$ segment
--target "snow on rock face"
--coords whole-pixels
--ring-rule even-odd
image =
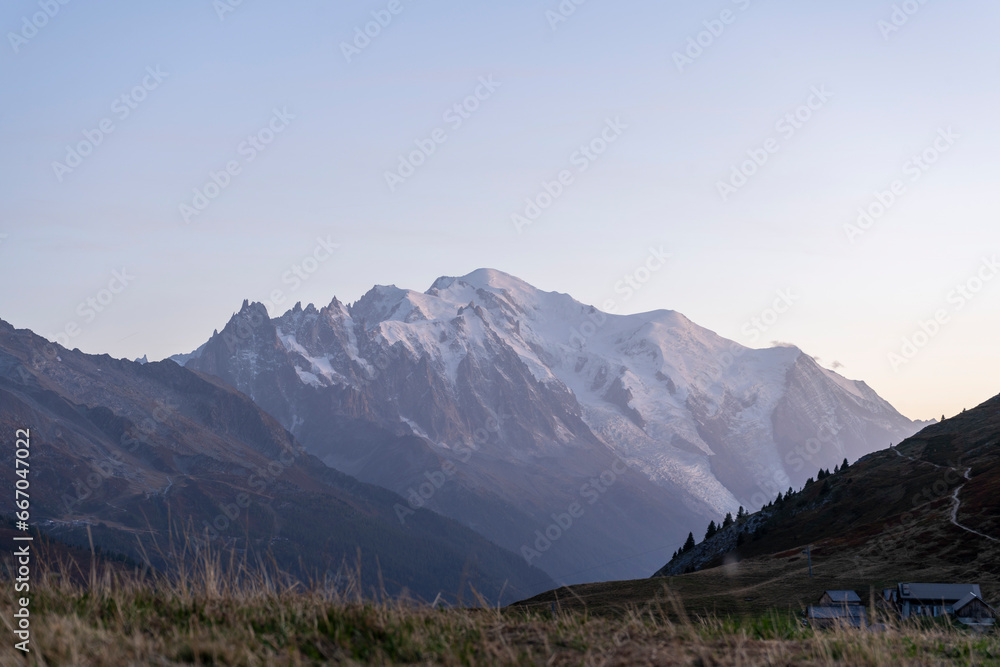
[[[477,305],[483,311],[483,322],[504,341],[539,382],[563,385],[580,405],[583,420],[612,450],[634,462],[654,482],[681,487],[717,513],[734,510],[741,503],[755,508],[789,486],[800,484],[820,468],[836,465],[845,455],[853,459],[883,444],[882,434],[902,435],[918,429],[862,383],[852,382],[815,364],[794,347],[753,350],[724,339],[670,310],[624,316],[603,313],[560,294],[542,292],[505,273],[483,269],[461,278],[440,278],[426,294],[435,298],[433,313]],[[839,413],[867,426],[863,428],[837,428]],[[826,434],[822,447],[816,452],[803,448],[807,440]],[[809,396],[788,397],[790,389]]]
[[[501,271],[481,269],[462,277],[441,277],[425,293],[378,285],[350,307],[334,299],[325,309],[297,306],[274,320],[260,321],[259,304],[247,304],[219,336],[185,359],[190,366],[218,375],[255,398],[314,450],[333,465],[404,494],[424,482],[425,469],[358,463],[372,453],[345,453],[330,444],[329,419],[359,420],[426,443],[426,452],[458,466],[455,483],[496,512],[516,511],[537,518],[507,529],[490,527],[496,517],[475,515],[470,503],[433,506],[513,549],[577,496],[580,484],[618,460],[629,466],[629,482],[614,487],[615,501],[604,501],[597,524],[557,545],[549,559],[569,568],[582,564],[574,549],[597,549],[598,540],[617,542],[619,551],[637,553],[653,543],[628,537],[626,531],[649,532],[649,521],[666,526],[652,541],[662,546],[664,535],[682,537],[742,505],[752,510],[845,458],[853,459],[912,434],[921,426],[903,417],[867,386],[822,368],[795,347],[750,350],[697,325],[679,313],[664,310],[632,315],[609,315],[560,293],[542,291]],[[378,455],[406,461],[413,451],[387,450]],[[603,576],[632,576],[638,573],[625,567]]]

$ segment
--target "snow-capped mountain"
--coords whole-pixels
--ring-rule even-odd
[[[411,508],[422,504],[459,520],[565,582],[649,575],[688,533],[742,505],[754,509],[817,472],[904,439],[924,425],[905,418],[866,385],[828,371],[793,346],[754,350],[724,339],[671,310],[629,315],[609,315],[560,293],[544,292],[500,271],[482,269],[460,278],[439,278],[425,293],[378,285],[349,307],[335,299],[324,309],[299,305],[272,321],[263,305],[246,303],[225,328],[195,352],[174,358],[188,367],[217,376],[248,395],[289,429],[307,448],[331,466],[409,497],[411,506],[395,508],[402,522]]]

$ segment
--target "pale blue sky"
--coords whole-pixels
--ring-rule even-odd
[[[1000,392],[1000,358],[995,345],[1000,316],[1000,280],[988,281],[964,308],[948,293],[1000,250],[996,177],[1000,6],[986,0],[928,1],[886,40],[877,25],[893,15],[893,2],[665,2],[589,0],[553,29],[546,17],[560,2],[462,2],[400,0],[401,12],[349,63],[340,48],[390,0],[347,3],[245,1],[221,20],[212,1],[67,3],[34,34],[24,27],[47,1],[11,0],[0,9],[0,138],[2,318],[51,338],[71,326],[70,347],[116,356],[160,358],[197,347],[247,298],[261,300],[282,288],[286,302],[354,301],[375,282],[425,290],[435,278],[489,266],[593,304],[615,296],[615,283],[644,262],[651,245],[672,253],[670,263],[621,306],[621,313],[670,307],[727,337],[757,347],[774,340],[793,342],[851,378],[864,379],[910,417],[950,415]],[[907,188],[885,215],[851,244],[842,228],[898,178]],[[547,210],[518,234],[510,218],[565,168],[574,180]],[[384,174],[439,127],[448,139],[392,193]],[[779,150],[724,203],[716,184],[770,138]],[[232,160],[241,170],[209,205],[186,225],[179,208]],[[318,236],[340,244],[338,251],[295,291],[281,276],[315,249]],[[52,166],[106,118],[115,129],[60,182]],[[909,362],[895,369],[888,356],[941,308],[948,320]],[[681,72],[673,56],[726,9],[732,22]],[[627,128],[581,174],[574,153],[617,117]],[[916,182],[905,165],[948,127],[958,136]],[[295,116],[251,162],[241,143],[271,122],[275,108]],[[784,288],[797,295],[793,307],[755,338],[745,331]],[[481,76],[500,84],[458,127],[443,114],[476,90]],[[136,278],[91,320],[79,303],[98,297],[121,268]],[[832,93],[792,135],[775,124],[808,100],[814,87]],[[123,116],[121,98],[158,68],[167,75]]]

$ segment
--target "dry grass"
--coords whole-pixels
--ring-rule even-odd
[[[304,586],[263,565],[251,568],[202,557],[194,567],[180,567],[175,576],[146,575],[117,566],[99,566],[88,572],[68,572],[66,563],[38,565],[32,590],[32,652],[27,659],[15,648],[9,625],[15,592],[9,581],[0,586],[0,607],[9,638],[0,649],[1,665],[312,665],[316,664],[575,665],[1000,665],[1000,643],[995,633],[979,636],[946,625],[920,629],[893,627],[879,634],[848,630],[816,632],[802,627],[792,615],[776,613],[740,618],[689,618],[678,598],[668,591],[648,603],[618,614],[595,616],[584,611],[505,609],[441,609],[404,600],[363,600],[353,578]]]

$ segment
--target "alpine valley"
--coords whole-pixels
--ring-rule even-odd
[[[754,511],[791,486],[798,488],[819,469],[855,459],[910,436],[927,424],[904,417],[863,382],[847,380],[792,346],[751,349],[721,337],[670,310],[622,316],[606,313],[563,294],[543,291],[501,271],[481,269],[460,278],[441,277],[425,293],[377,285],[351,306],[334,299],[323,309],[300,304],[273,320],[262,304],[248,302],[199,349],[172,359],[203,376],[213,376],[246,395],[290,432],[306,451],[337,470],[400,495],[390,510],[404,527],[424,508],[456,520],[547,573],[560,584],[649,576],[693,532],[741,506]]]

